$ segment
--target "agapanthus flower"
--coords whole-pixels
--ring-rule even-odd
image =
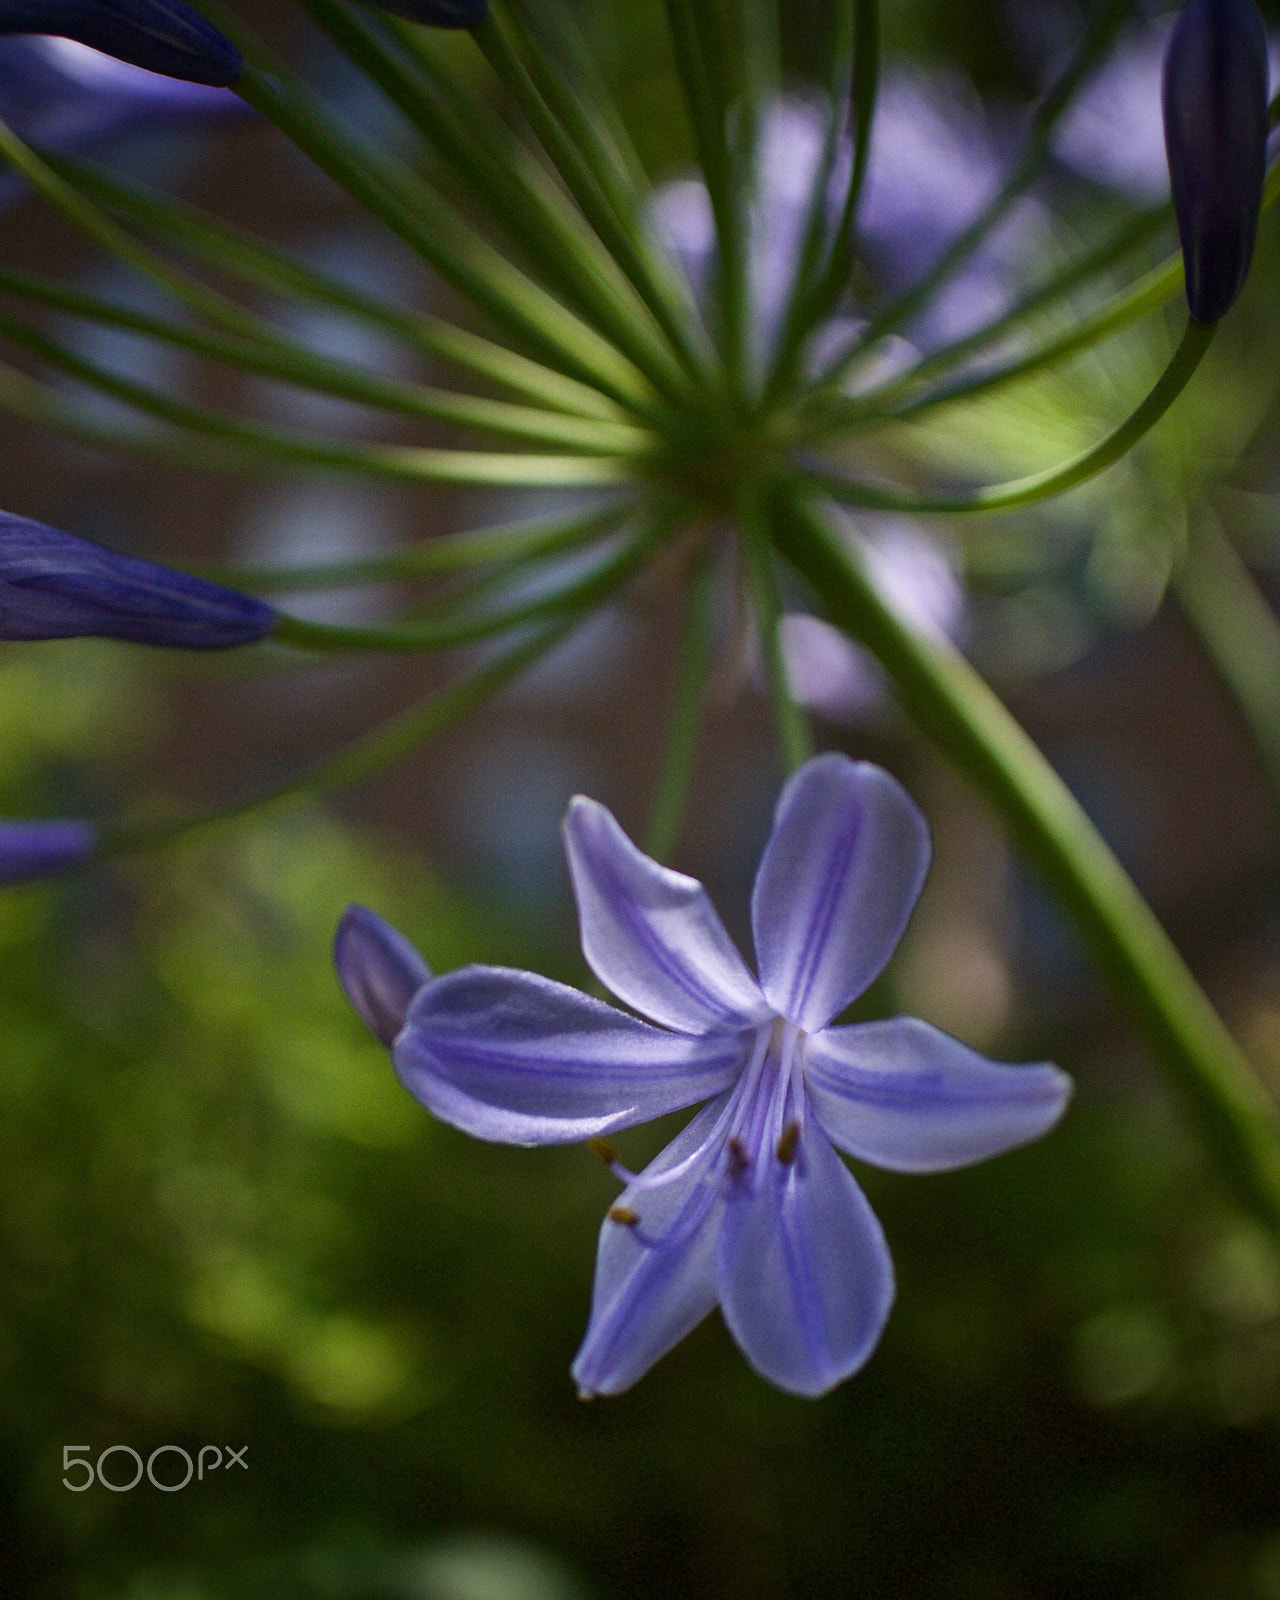
[[[275,626],[276,612],[264,603],[193,575],[119,553],[35,521],[0,512],[0,640],[31,640],[87,636],[115,637],[135,643],[189,649],[219,649],[251,643],[265,636]]]
[[[0,820],[0,886],[7,886],[64,872],[81,864],[97,848],[98,830],[90,823],[74,820],[35,821]]]
[[[1192,317],[1207,324],[1218,320],[1231,307],[1243,286],[1254,250],[1266,168],[1269,64],[1266,29],[1252,0],[1186,0],[1171,34],[1165,58],[1162,105],[1173,201],[1185,264],[1187,298]]]
[[[236,81],[244,67],[238,50],[216,29],[181,0],[0,0],[0,35],[51,35],[69,38],[148,71],[207,85],[228,86]]]
[[[877,1219],[836,1149],[893,1171],[926,1172],[962,1166],[1034,1139],[1058,1120],[1071,1083],[1052,1065],[1000,1066],[915,1018],[832,1025],[883,969],[905,928],[928,870],[926,822],[902,787],[880,768],[828,753],[808,761],[785,786],[755,884],[751,911],[760,978],[747,968],[699,883],[644,856],[605,807],[580,795],[571,802],[564,831],[585,956],[601,983],[649,1022],[532,973],[474,965],[428,981],[400,938],[365,909],[352,907],[338,932],[337,971],[358,1012],[391,1049],[401,1082],[437,1116],[480,1138],[517,1145],[589,1140],[704,1100],[708,1103],[641,1174],[627,1173],[604,1151],[628,1186],[602,1226],[590,1322],[572,1371],[583,1395],[616,1393],[630,1385],[717,1305],[752,1367],[784,1390],[816,1397],[861,1367],[878,1341],[894,1296],[893,1264]]]

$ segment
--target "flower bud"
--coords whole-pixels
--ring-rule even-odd
[[[97,831],[91,824],[77,821],[27,822],[0,821],[0,887],[56,874],[78,866],[93,852],[97,842]]]
[[[53,35],[72,39],[118,59],[167,76],[213,86],[230,86],[240,75],[244,63],[234,45],[181,0],[0,0],[0,35],[31,34]]]
[[[226,649],[259,640],[274,627],[275,612],[262,602],[197,577],[110,550],[26,518],[0,512],[0,639],[12,641],[84,636],[116,637],[135,643],[189,649]]]
[[[483,21],[488,13],[488,0],[364,0],[378,8],[427,26],[458,29],[474,27]]]
[[[1208,324],[1221,318],[1237,298],[1249,271],[1261,206],[1268,131],[1268,48],[1265,28],[1252,0],[1186,0],[1170,37],[1164,63],[1163,114],[1173,200],[1184,259],[1188,302],[1193,319]]]
[[[403,1028],[410,1002],[431,976],[430,970],[412,945],[385,921],[363,906],[351,905],[344,911],[335,936],[334,956],[338,977],[352,1005],[374,1035],[389,1048]]]

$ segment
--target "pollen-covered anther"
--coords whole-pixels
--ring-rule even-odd
[[[798,1122],[792,1121],[783,1131],[778,1141],[776,1152],[778,1161],[784,1165],[788,1165],[795,1159],[801,1130]]]
[[[623,1205],[614,1205],[608,1212],[609,1219],[616,1224],[628,1227],[636,1227],[640,1221],[639,1214],[631,1208]]]
[[[746,1170],[750,1164],[750,1159],[744,1146],[739,1138],[732,1136],[727,1141],[727,1148],[729,1160],[729,1169],[731,1177],[736,1177]]]
[[[589,1149],[607,1166],[613,1166],[618,1160],[617,1152],[609,1142],[599,1137],[591,1137],[586,1141]]]

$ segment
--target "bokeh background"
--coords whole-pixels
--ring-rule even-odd
[[[360,899],[410,933],[436,968],[497,959],[584,983],[557,828],[568,795],[586,789],[642,832],[659,758],[676,616],[673,596],[654,582],[459,730],[361,788],[0,900],[0,1590],[70,1600],[804,1600],[835,1595],[973,1600],[1280,1600],[1280,1245],[1232,1208],[1150,1053],[986,808],[874,694],[851,725],[818,724],[822,743],[888,765],[920,799],[934,827],[938,862],[906,943],[862,1012],[914,1011],[1004,1059],[1054,1058],[1080,1085],[1068,1118],[1042,1143],[969,1172],[919,1179],[859,1171],[892,1242],[901,1291],[882,1346],[864,1373],[817,1404],[783,1397],[750,1373],[714,1316],[625,1397],[582,1405],[567,1372],[586,1319],[596,1230],[617,1186],[588,1151],[488,1148],[434,1122],[405,1094],[337,990],[328,950],[341,907]],[[1280,1085],[1280,805],[1238,710],[1167,585],[1194,516],[1213,515],[1245,555],[1265,593],[1280,598],[1276,217],[1269,216],[1251,286],[1193,391],[1133,461],[1044,513],[927,532],[967,588],[965,640],[1121,854],[1268,1081]],[[403,705],[454,664],[412,660],[286,672],[81,642],[0,649],[0,813],[113,814],[144,794],[201,806],[250,793]],[[275,561],[356,554],[527,510],[517,501],[324,479],[223,479],[109,457],[0,421],[3,505],[126,549],[178,562]],[[215,130],[132,134],[111,159],[396,300],[452,311],[446,292],[268,129],[249,121]],[[1030,100],[1083,13],[1067,2],[891,0],[884,17],[893,69],[929,84],[967,135],[973,168],[1007,158]],[[939,419],[921,446],[992,478],[1070,453],[1157,370],[1179,316],[1171,313],[1040,381]],[[748,674],[721,673],[677,863],[704,878],[744,943],[750,882],[780,778],[766,707]],[[656,181],[688,168],[656,2],[577,0]],[[94,356],[159,385],[316,430],[367,431],[366,413],[209,370],[133,339],[56,325]],[[173,1493],[64,1488],[63,1447],[247,1446],[246,1462]],[[1144,196],[1074,171],[1062,151],[1037,189],[1009,273],[1052,259]],[[3,260],[145,303],[146,291],[30,198],[4,216]],[[360,122],[400,139],[395,119],[280,1],[242,6]],[[395,371],[403,358],[339,319],[274,307],[309,342]],[[325,616],[374,617],[401,597],[366,591],[310,601]],[[791,6],[789,72],[803,92],[810,11]],[[671,1135],[660,1125],[624,1136],[623,1157],[638,1165]]]

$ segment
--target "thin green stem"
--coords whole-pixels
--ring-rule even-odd
[[[330,277],[240,230],[180,201],[66,157],[50,159],[49,167],[109,210],[150,231],[190,257],[259,291],[333,308],[392,335],[408,345],[496,385],[566,414],[616,421],[626,420],[629,413],[595,389],[474,333],[417,312],[397,307]]]
[[[1094,446],[1062,465],[1003,484],[988,486],[949,496],[923,496],[893,487],[857,481],[811,457],[802,460],[801,474],[841,503],[856,507],[920,513],[976,513],[1017,507],[1053,497],[1097,475],[1125,455],[1161,418],[1185,388],[1208,348],[1217,326],[1189,321],[1178,347],[1158,382],[1132,414]]]
[[[645,845],[646,852],[656,860],[666,860],[678,836],[687,805],[704,713],[714,636],[715,610],[719,587],[714,553],[702,552],[689,575],[684,623],[667,726],[666,745]]]
[[[224,566],[202,569],[202,574],[233,588],[261,594],[319,590],[399,580],[411,580],[495,564],[519,564],[567,552],[617,528],[636,508],[633,502],[621,502],[579,516],[495,526],[433,537],[373,558],[276,568]]]
[[[793,772],[814,753],[809,721],[793,697],[781,639],[781,608],[765,504],[757,493],[745,493],[740,502],[736,523],[745,574],[755,618],[760,650],[780,751],[787,772]]]
[[[1000,190],[919,281],[875,316],[861,342],[863,346],[900,326],[926,302],[982,244],[1037,175],[1047,155],[1053,130],[1083,81],[1109,45],[1131,8],[1131,0],[1105,0],[1071,61],[1036,109],[1021,156]],[[836,381],[855,356],[851,352],[824,375],[824,381]]]
[[[502,609],[389,626],[351,626],[314,622],[280,613],[271,637],[278,643],[312,651],[409,652],[436,650],[488,637],[550,614],[597,605],[624,586],[670,529],[673,511],[656,512],[643,529],[595,569],[556,590]]]
[[[1273,1230],[1280,1229],[1280,1120],[1277,1109],[1151,911],[1064,783],[981,677],[944,638],[918,634],[885,599],[828,510],[811,499],[789,496],[782,504],[776,532],[780,549],[819,594],[832,620],[873,651],[898,686],[909,714],[987,797],[1088,938],[1122,999],[1133,1007],[1180,1088],[1236,1197]]]
[[[1276,802],[1280,805],[1280,621],[1253,579],[1235,546],[1207,509],[1192,513],[1188,549],[1173,573],[1172,585],[1178,604],[1248,726]]]
[[[313,767],[308,773],[231,804],[177,817],[121,823],[104,829],[99,854],[110,857],[155,848],[232,821],[350,786],[417,749],[471,712],[564,638],[582,619],[581,612],[571,612],[532,634],[460,681],[428,697]]]

